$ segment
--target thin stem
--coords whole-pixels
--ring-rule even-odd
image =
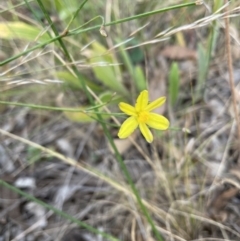
[[[72,108],[56,107],[39,105],[29,104],[22,103],[16,102],[0,101],[0,104],[11,105],[17,106],[26,107],[34,109],[48,110],[53,111],[57,111],[74,112],[78,112],[86,114],[98,114],[96,113],[103,115],[123,116],[125,116],[125,114],[123,113],[111,113],[94,111],[94,109],[97,109],[106,105],[106,103],[100,104],[102,105],[97,105],[93,107],[82,109],[84,108]]]
[[[133,182],[125,164],[114,142],[109,130],[108,129],[106,125],[103,121],[103,117],[99,114],[95,114],[98,120],[101,124],[105,134],[106,135],[109,142],[115,153],[116,158],[119,163],[124,174],[133,192],[140,207],[140,208],[147,219],[158,241],[163,241],[161,234],[158,231],[147,209],[143,203],[141,198]],[[81,77],[79,72],[75,65],[70,66],[80,81],[84,92],[85,92],[89,101],[92,105],[94,105],[94,101],[92,96],[89,91],[85,82]],[[63,43],[62,39],[57,40],[59,41],[61,47],[67,58],[71,63],[72,61],[71,56],[70,56],[64,43]],[[46,16],[48,23],[52,28],[52,29],[56,36],[58,36],[58,34],[57,30],[54,25],[54,24],[49,16],[48,17]],[[43,0],[37,0],[38,3],[45,15],[49,15],[48,14],[44,6],[41,1]]]
[[[236,96],[234,82],[233,70],[232,63],[231,47],[229,29],[229,18],[227,17],[225,17],[225,35],[227,55],[228,68],[229,76],[229,80],[231,89],[232,99],[234,109],[234,113],[238,131],[237,130],[238,136],[238,140],[240,140],[240,125],[239,121],[238,110],[237,105],[238,107]],[[226,15],[228,12],[228,5],[225,9]],[[227,4],[229,0],[225,0],[225,4]]]
[[[104,232],[100,231],[85,223],[62,211],[58,209],[53,206],[46,203],[23,191],[15,187],[0,179],[0,185],[2,185],[9,189],[32,201],[37,203],[42,206],[52,211],[58,215],[70,221],[79,225],[80,226],[85,228],[91,232],[99,235],[99,234],[108,239],[109,240],[116,241],[120,241],[120,240]]]
[[[37,49],[42,48],[51,43],[54,42],[59,39],[65,37],[63,36],[59,36],[55,37],[45,42],[38,44],[33,47],[28,49],[28,50],[22,52],[3,61],[1,63],[0,61],[0,66],[2,66],[10,62],[12,62],[12,61],[21,57],[28,54],[29,53]]]
[[[0,14],[5,12],[9,11],[18,7],[26,4],[26,2],[22,2],[22,3],[17,4],[10,7],[6,9],[0,11]],[[36,1],[34,0],[29,0],[28,3]]]
[[[62,38],[76,34],[82,33],[97,29],[100,29],[102,25],[97,25],[95,26],[80,30],[76,32],[71,32],[69,29],[69,32],[62,34],[51,39],[43,43],[41,43],[31,48],[7,59],[1,62],[0,61],[0,66],[2,66],[14,60],[31,52],[39,48],[41,48],[53,42]],[[121,23],[148,16],[162,12],[163,12],[179,8],[188,7],[196,5],[195,1],[190,3],[187,3],[173,6],[166,8],[148,12],[141,14],[136,15],[118,20],[117,21],[113,21],[109,23],[107,23],[103,26],[109,26]]]
[[[29,9],[29,11],[30,9],[37,21],[38,20],[40,22],[41,22],[41,18],[40,20],[38,13],[37,15],[36,13],[32,8],[28,1],[26,0],[24,0],[24,1],[26,5]]]
[[[91,19],[85,23],[80,26],[76,28],[71,30],[72,33],[77,31],[79,29],[86,25],[87,25],[93,21],[98,18],[101,18],[102,20],[102,25],[99,26],[103,26],[105,22],[104,17],[100,15],[97,16]],[[69,25],[68,27],[62,32],[68,31]]]
[[[153,11],[143,13],[129,17],[122,19],[114,21],[110,23],[106,23],[105,26],[108,26],[117,24],[136,19],[153,15],[154,14],[155,14],[168,11],[171,10],[185,7],[196,6],[196,2],[189,2],[191,3],[187,3],[176,5],[169,7],[163,8]]]
[[[84,0],[84,1],[79,7],[72,18],[71,19],[66,28],[67,31],[74,20],[77,16],[80,11],[88,0]]]
[[[53,23],[43,4],[41,0],[37,0],[38,3],[40,7],[43,11],[45,16],[53,31],[56,37],[59,37],[60,36],[57,29]],[[63,42],[62,38],[58,38],[60,39],[57,39],[67,58],[69,62],[73,62],[72,61],[71,57],[66,48],[64,43]],[[81,4],[80,9],[81,9],[88,0],[85,0],[83,4]]]

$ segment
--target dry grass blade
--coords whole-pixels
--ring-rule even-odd
[[[229,17],[228,8],[225,9],[226,14],[225,23],[225,32],[226,42],[227,58],[228,66],[229,78],[231,90],[233,104],[235,117],[235,120],[237,124],[238,138],[239,144],[240,142],[240,124],[239,120],[238,105],[235,90],[234,81],[233,70],[233,66],[231,52],[230,36],[229,23]],[[226,5],[228,2],[229,1],[225,0]],[[240,157],[239,155],[239,159],[240,161]]]

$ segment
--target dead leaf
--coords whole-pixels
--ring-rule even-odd
[[[215,220],[219,221],[223,221],[222,222],[226,220],[228,215],[227,214],[226,210],[224,210],[224,209],[228,203],[239,191],[239,189],[235,187],[232,186],[228,188],[223,187],[218,190],[216,190],[216,192],[213,198],[210,202],[209,209],[208,207],[209,215],[209,216]]]
[[[178,45],[173,45],[171,46],[167,46],[161,53],[163,56],[169,59],[174,60],[182,60],[191,59],[196,60],[197,58],[197,52],[194,50],[184,47],[182,47]]]
[[[137,132],[134,132],[131,136],[130,138],[122,139],[114,139],[114,142],[120,154],[124,154],[133,144],[130,139],[131,137],[134,141],[135,140],[137,136]],[[114,153],[114,152],[110,145],[109,146],[110,150]]]

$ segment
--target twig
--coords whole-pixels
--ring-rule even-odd
[[[232,63],[231,46],[230,42],[229,25],[229,19],[227,16],[225,19],[225,39],[227,55],[228,69],[229,75],[229,79],[231,91],[232,97],[232,101],[234,109],[234,113],[237,126],[238,141],[239,139],[240,141],[240,126],[238,112],[236,96],[234,83],[233,70]],[[225,9],[226,15],[228,11],[228,5]],[[229,0],[225,0],[226,5],[228,1]]]

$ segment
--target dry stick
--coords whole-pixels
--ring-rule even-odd
[[[231,50],[229,25],[229,18],[227,17],[225,17],[225,35],[227,55],[228,66],[229,76],[229,80],[231,89],[232,99],[234,109],[234,113],[237,126],[238,134],[238,140],[240,140],[240,126],[238,113],[236,96],[235,92],[234,79],[233,74],[232,59]],[[225,9],[225,12],[227,16],[228,14],[228,5]],[[229,0],[225,0],[225,4],[227,4]]]

